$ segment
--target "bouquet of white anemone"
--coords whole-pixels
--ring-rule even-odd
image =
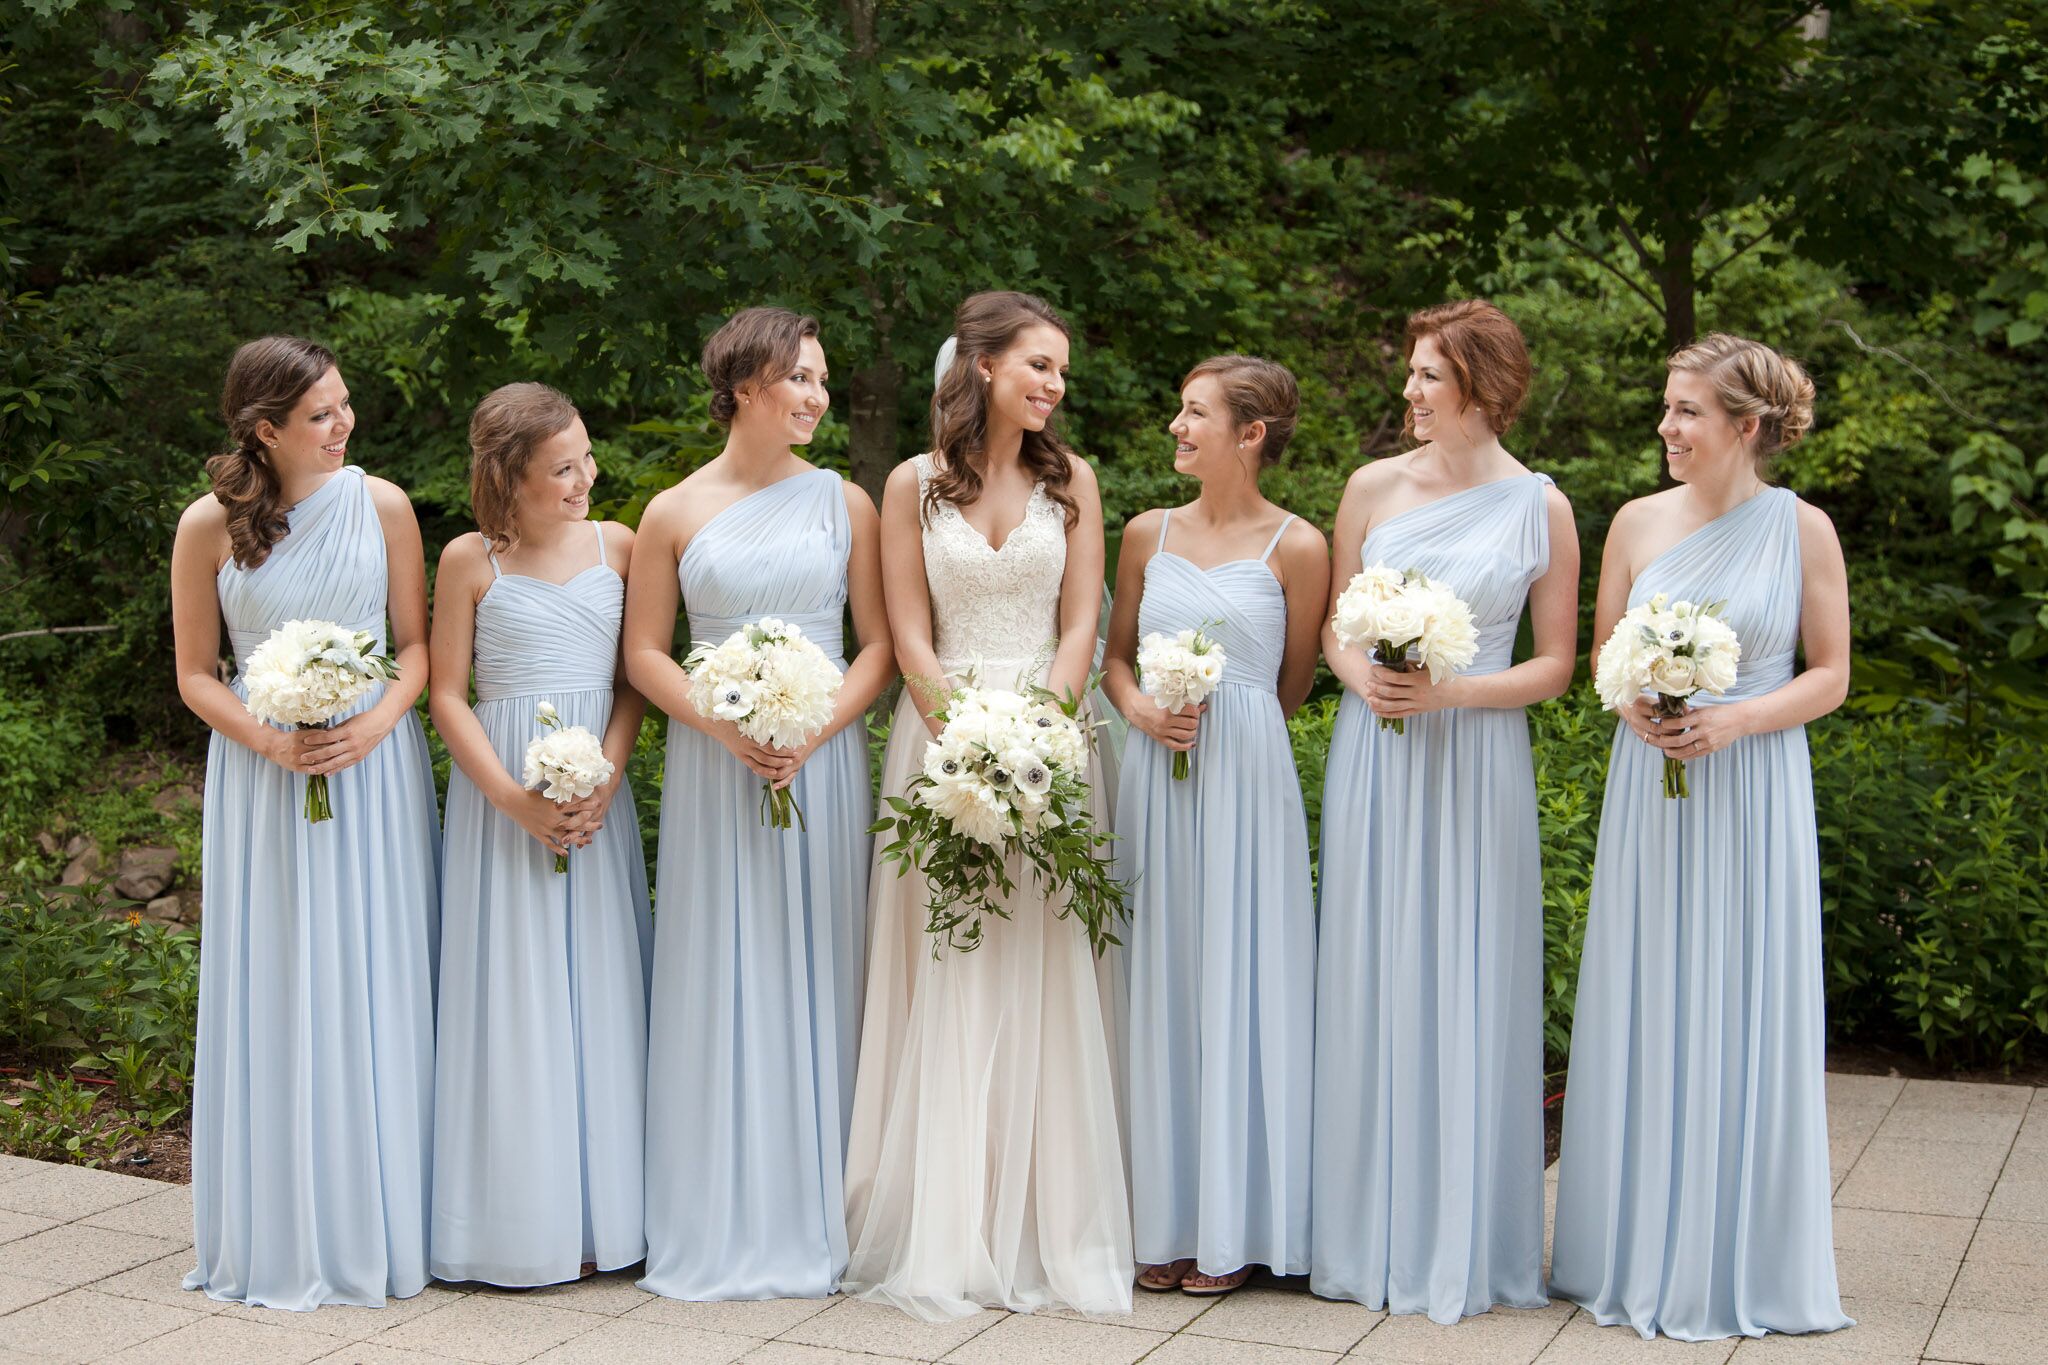
[[[605,755],[599,738],[583,726],[563,726],[553,705],[543,700],[537,706],[537,721],[546,729],[529,744],[524,757],[522,783],[527,789],[541,789],[544,798],[562,805],[585,798],[613,776],[616,767]],[[558,874],[567,872],[567,854],[556,854],[554,869]]]
[[[982,941],[985,915],[1010,916],[1002,898],[1015,891],[1009,859],[1018,857],[1034,871],[1039,888],[1057,903],[1056,914],[1080,920],[1097,955],[1119,941],[1112,922],[1128,913],[1125,888],[1110,875],[1105,856],[1110,834],[1095,827],[1088,808],[1089,788],[1084,776],[1090,738],[1077,701],[1035,687],[1030,694],[968,686],[945,693],[941,735],[928,744],[921,773],[913,777],[904,796],[887,798],[894,813],[877,820],[870,832],[894,836],[882,850],[904,876],[913,866],[929,880],[927,932],[934,936],[934,956],[945,946],[968,952]]]
[[[800,748],[831,722],[843,678],[828,656],[797,627],[769,616],[734,632],[722,642],[697,644],[687,656],[691,702],[701,715],[733,722],[743,736],[759,745],[787,750]],[[764,784],[761,822],[785,829],[804,822],[792,792]]]
[[[1741,648],[1737,634],[1718,614],[1723,604],[1698,605],[1660,593],[1625,613],[1598,655],[1594,686],[1605,705],[1619,713],[1645,693],[1655,693],[1657,715],[1668,717],[1682,715],[1695,692],[1723,695],[1735,683]],[[1663,760],[1665,798],[1688,798],[1689,784],[1682,761],[1668,756]]]
[[[1440,683],[1449,675],[1470,665],[1477,653],[1477,630],[1470,608],[1448,585],[1430,580],[1417,570],[1397,571],[1377,563],[1356,574],[1339,597],[1332,623],[1333,631],[1342,645],[1370,651],[1379,665],[1402,672],[1426,668],[1433,683]],[[1403,719],[1382,717],[1379,726],[1405,735]]]
[[[1156,632],[1142,638],[1136,659],[1142,690],[1162,708],[1178,716],[1187,705],[1199,705],[1209,697],[1219,683],[1227,661],[1224,650],[1201,629],[1185,629],[1170,637]],[[1184,780],[1190,772],[1189,752],[1176,751],[1172,768],[1174,780]]]
[[[376,640],[370,632],[351,631],[331,621],[294,620],[283,623],[253,652],[241,674],[246,688],[246,709],[257,719],[274,725],[325,728],[378,683],[396,680],[399,671],[391,657],[372,654]],[[319,773],[308,777],[304,810],[309,823],[333,818],[327,776]]]

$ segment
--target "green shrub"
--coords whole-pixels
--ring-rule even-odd
[[[1563,697],[1529,709],[1543,876],[1544,934],[1544,1036],[1546,1055],[1559,1067],[1567,1056],[1590,893],[1595,852],[1613,726],[1589,688],[1576,687]]]
[[[29,842],[46,817],[49,799],[81,776],[97,755],[99,736],[95,722],[59,704],[54,696],[29,694],[0,695],[0,859],[11,865],[29,851]]]
[[[97,1074],[110,1082],[111,1113],[95,1123],[114,1145],[183,1120],[191,1094],[199,986],[197,937],[119,913],[127,903],[93,891],[47,895],[24,889],[0,898],[0,1035],[11,1055],[36,1068]],[[44,1156],[48,1124],[81,1118],[79,1091],[70,1081],[46,1076],[22,1088],[0,1133],[0,1146]],[[66,1160],[105,1155],[72,1146]]]

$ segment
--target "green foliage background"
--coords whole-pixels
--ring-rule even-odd
[[[1180,375],[1206,353],[1248,349],[1287,362],[1303,381],[1302,427],[1268,491],[1327,529],[1349,471],[1400,446],[1400,325],[1409,311],[1457,294],[1494,298],[1528,333],[1538,374],[1511,445],[1572,497],[1586,551],[1585,614],[1612,512],[1663,478],[1653,429],[1663,349],[1697,329],[1739,330],[1801,356],[1820,384],[1819,426],[1775,474],[1834,517],[1850,561],[1857,665],[1849,706],[1812,730],[1825,866],[1832,1030],[1962,1063],[2038,1060],[2048,1028],[2048,685],[2048,173],[2048,56],[2040,0],[1931,6],[1906,0],[1505,0],[1485,5],[1189,0],[1083,6],[1028,0],[645,0],[181,5],[0,0],[0,865],[21,909],[62,863],[33,838],[51,820],[123,828],[100,773],[131,749],[197,756],[202,736],[172,689],[165,567],[176,513],[203,489],[221,369],[236,343],[271,329],[311,334],[339,352],[360,413],[355,458],[410,489],[433,557],[467,523],[465,416],[484,391],[514,378],[553,381],[577,398],[597,439],[604,511],[626,518],[718,447],[693,356],[715,323],[740,305],[778,301],[819,313],[839,395],[813,453],[869,485],[921,445],[931,357],[964,293],[1001,285],[1042,291],[1077,325],[1067,433],[1100,467],[1110,523],[1187,496],[1164,432]],[[1549,1051],[1564,1052],[1611,726],[1584,688],[1533,712],[1545,840]],[[104,1063],[128,1024],[34,1024],[16,1003],[8,1043],[40,1064]],[[58,972],[100,940],[46,934],[50,908],[0,924],[0,967]],[[1334,699],[1327,677],[1293,726],[1312,817]],[[661,728],[651,721],[634,765],[651,852]]]

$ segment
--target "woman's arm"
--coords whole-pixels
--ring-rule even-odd
[[[1284,716],[1290,717],[1308,697],[1314,679],[1326,609],[1330,601],[1331,561],[1327,542],[1316,527],[1298,517],[1287,529],[1274,555],[1287,607],[1286,637],[1276,691]]]
[[[1077,455],[1070,459],[1071,475],[1068,488],[1076,503],[1076,520],[1067,533],[1067,552],[1059,600],[1058,641],[1046,683],[1050,690],[1062,697],[1084,694],[1095,653],[1105,561],[1105,543],[1099,491],[1094,469]]]
[[[179,522],[172,551],[171,588],[175,668],[179,693],[185,705],[213,730],[292,772],[314,772],[309,752],[312,739],[321,732],[308,729],[282,730],[258,721],[218,675],[221,622],[216,576],[230,554],[225,511],[210,493],[187,508]]]
[[[1362,548],[1369,524],[1371,503],[1382,477],[1375,473],[1379,465],[1367,464],[1350,475],[1338,509],[1333,538],[1333,564],[1320,627],[1323,655],[1340,684],[1365,699],[1373,669],[1368,653],[1343,646],[1335,634],[1333,623],[1339,597],[1361,567]]]
[[[1146,567],[1157,548],[1162,512],[1156,508],[1139,514],[1127,523],[1121,543],[1117,580],[1104,663],[1103,691],[1130,725],[1176,753],[1192,749],[1198,735],[1198,721],[1206,706],[1188,705],[1177,715],[1163,708],[1143,691],[1135,660],[1140,641],[1138,624],[1142,606]]]
[[[894,648],[894,657],[916,706],[935,737],[941,728],[932,718],[933,710],[942,708],[942,699],[929,695],[930,687],[948,685],[936,654],[922,544],[921,491],[914,462],[900,463],[886,481],[879,523],[879,547],[887,624]]]
[[[475,610],[492,577],[482,536],[472,533],[458,537],[444,549],[436,579],[436,600],[429,645],[431,675],[428,688],[429,713],[454,762],[489,803],[554,853],[566,853],[569,822],[562,808],[536,791],[527,790],[504,766],[470,704],[469,694],[473,660]]]

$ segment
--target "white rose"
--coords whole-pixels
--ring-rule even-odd
[[[1690,695],[1695,689],[1695,674],[1692,660],[1683,656],[1666,655],[1653,660],[1648,671],[1651,689],[1666,696],[1681,697]]]

